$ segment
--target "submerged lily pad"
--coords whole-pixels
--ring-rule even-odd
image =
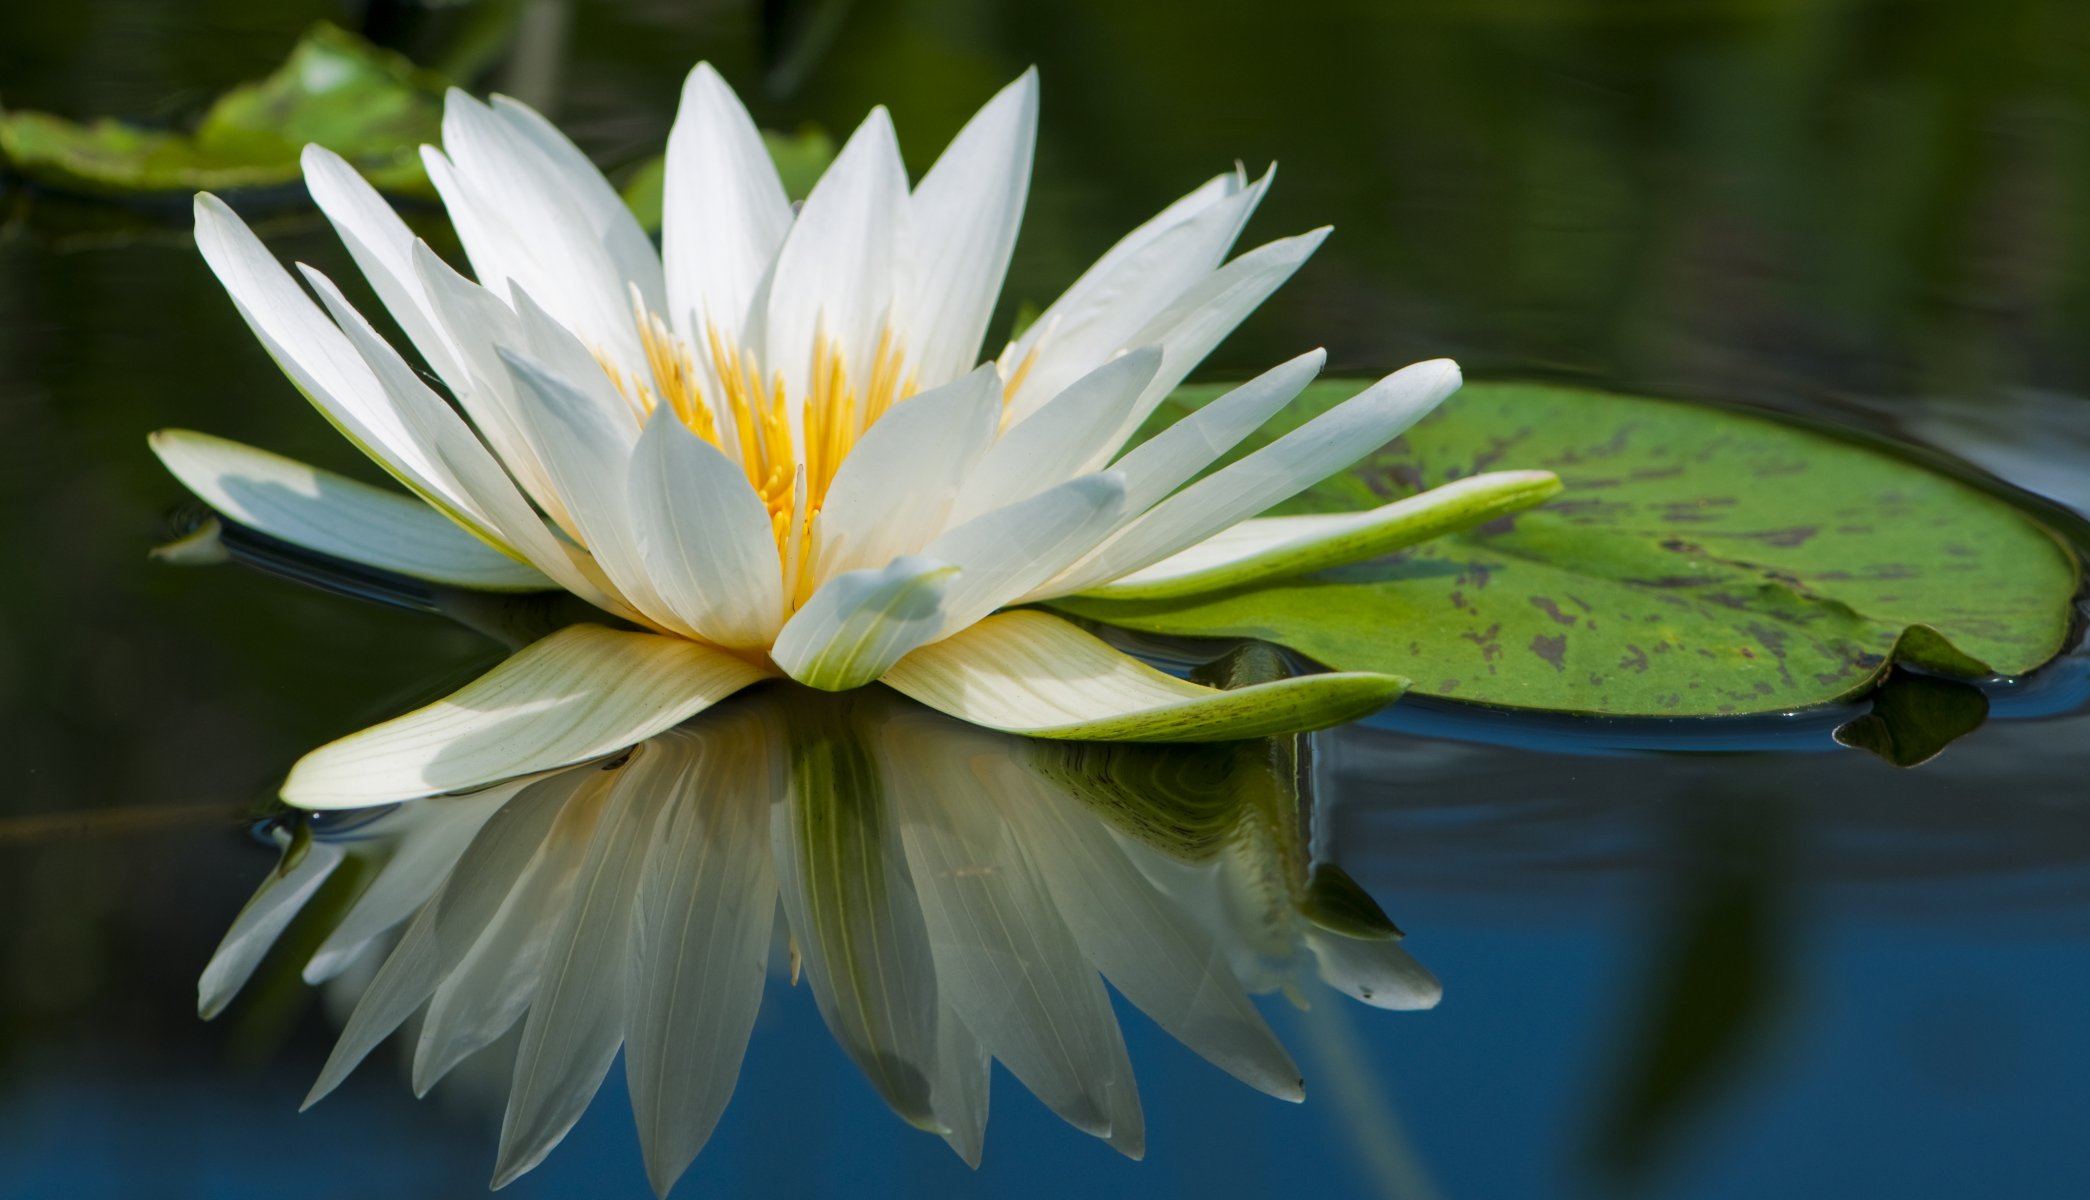
[[[340,29],[321,23],[308,32],[281,67],[264,79],[235,87],[213,103],[192,133],[151,129],[107,117],[83,124],[55,115],[25,111],[0,114],[0,153],[14,172],[55,188],[107,197],[286,186],[300,180],[299,154],[305,143],[318,143],[343,155],[380,189],[420,193],[429,191],[417,146],[438,140],[444,79]]]
[[[1265,587],[1168,601],[1057,601],[1074,614],[1153,633],[1264,637],[1337,668],[1405,674],[1421,693],[1520,707],[1609,714],[1704,715],[1790,710],[1846,697],[1873,686],[1896,660],[1954,676],[2021,675],[2064,648],[2080,571],[2074,554],[2043,526],[2005,502],[1958,480],[1863,445],[1727,409],[1537,385],[1475,383],[1402,438],[1278,511],[1319,512],[1366,508],[1488,469],[1533,468],[1557,472],[1566,489],[1547,505],[1381,559]],[[1275,435],[1356,392],[1357,383],[1318,383],[1266,432]],[[1166,405],[1149,432],[1217,395],[1219,388],[1186,388]]]

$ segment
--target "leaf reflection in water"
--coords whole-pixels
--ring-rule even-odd
[[[515,1055],[494,1179],[497,1187],[537,1165],[581,1117],[621,1049],[650,1179],[664,1193],[695,1158],[726,1107],[761,1004],[779,904],[792,978],[802,972],[829,1030],[895,1112],[977,1164],[987,1115],[990,1060],[997,1060],[1063,1119],[1135,1158],[1143,1153],[1143,1118],[1106,981],[1185,1045],[1254,1088],[1288,1101],[1304,1098],[1299,1072],[1248,996],[1278,990],[1303,1005],[1308,975],[1379,1008],[1431,1007],[1439,984],[1399,946],[1400,932],[1337,867],[1311,863],[1298,738],[1168,747],[1039,742],[970,727],[879,689],[841,695],[766,689],[646,741],[623,755],[467,795],[434,797],[370,813],[300,816],[274,830],[285,857],[237,920],[202,977],[201,1011],[219,1012],[332,871],[356,860],[367,882],[304,968],[307,981],[369,976],[307,1104],[329,1093],[378,1043],[407,1026],[417,1094],[495,1043]]]

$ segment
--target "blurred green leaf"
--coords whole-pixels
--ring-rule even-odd
[[[51,114],[26,111],[0,114],[0,150],[11,169],[32,180],[62,190],[114,197],[209,190],[225,191],[292,185],[300,179],[299,153],[306,143],[319,143],[343,155],[380,189],[417,194],[430,191],[418,157],[418,145],[438,140],[444,79],[344,31],[322,22],[306,34],[280,68],[264,79],[235,87],[214,102],[191,133],[151,129],[106,117],[83,124]]]
[[[786,194],[794,200],[803,200],[835,157],[837,149],[831,137],[818,127],[806,126],[793,135],[764,130],[763,140],[778,171]],[[642,163],[624,186],[622,194],[627,205],[649,232],[657,232],[661,229],[664,201],[665,155],[658,155]]]
[[[1363,509],[1489,469],[1530,468],[1556,471],[1566,490],[1550,504],[1384,558],[1264,587],[1171,600],[1054,602],[1087,618],[1161,634],[1263,637],[1340,668],[1384,671],[1410,677],[1417,692],[1518,707],[1627,715],[1681,716],[1783,711],[1840,699],[1874,686],[1896,660],[1956,676],[2021,675],[2059,653],[2069,630],[2079,565],[2054,534],[2004,501],[1932,470],[1861,445],[1726,409],[1544,386],[1478,383],[1391,445],[1279,509],[1295,513]],[[1348,398],[1361,384],[1329,380],[1313,386],[1265,432],[1273,436]],[[1204,386],[1180,391],[1149,430],[1208,401],[1222,389]]]

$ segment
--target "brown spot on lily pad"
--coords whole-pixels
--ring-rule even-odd
[[[1556,671],[1564,670],[1564,662],[1566,646],[1566,638],[1565,634],[1551,636],[1539,635],[1534,636],[1529,647],[1533,653],[1554,667]]]

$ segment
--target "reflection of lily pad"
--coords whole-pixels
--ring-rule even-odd
[[[1286,507],[1287,512],[1356,509],[1491,468],[1539,468],[1558,472],[1566,490],[1546,506],[1380,560],[1264,589],[1169,601],[1072,601],[1063,606],[1083,616],[1158,633],[1267,637],[1341,669],[1375,669],[1411,677],[1415,691],[1512,706],[1619,714],[1690,715],[1776,711],[1818,704],[1871,687],[1895,658],[1952,675],[2021,674],[2052,658],[2066,640],[2079,571],[2074,556],[2030,517],[1964,483],[1861,446],[1735,411],[1541,386],[1473,384],[1405,437]],[[1278,432],[1356,391],[1356,384],[1317,384],[1272,427]],[[1217,392],[1188,388],[1163,412],[1178,416]]]
[[[428,189],[416,148],[439,135],[443,79],[337,28],[321,23],[301,40],[283,66],[265,79],[238,86],[215,101],[192,133],[153,130],[106,118],[83,124],[40,112],[0,114],[0,150],[13,172],[58,189],[112,196],[271,187],[293,184],[300,178],[299,153],[307,142],[328,146],[353,163],[380,189],[422,193]]]
[[[762,130],[763,141],[777,169],[786,194],[794,200],[804,199],[835,156],[838,150],[829,134],[813,126],[806,126],[793,135]],[[666,162],[664,156],[655,156],[638,167],[622,190],[625,203],[648,231],[659,232],[662,222]]]

